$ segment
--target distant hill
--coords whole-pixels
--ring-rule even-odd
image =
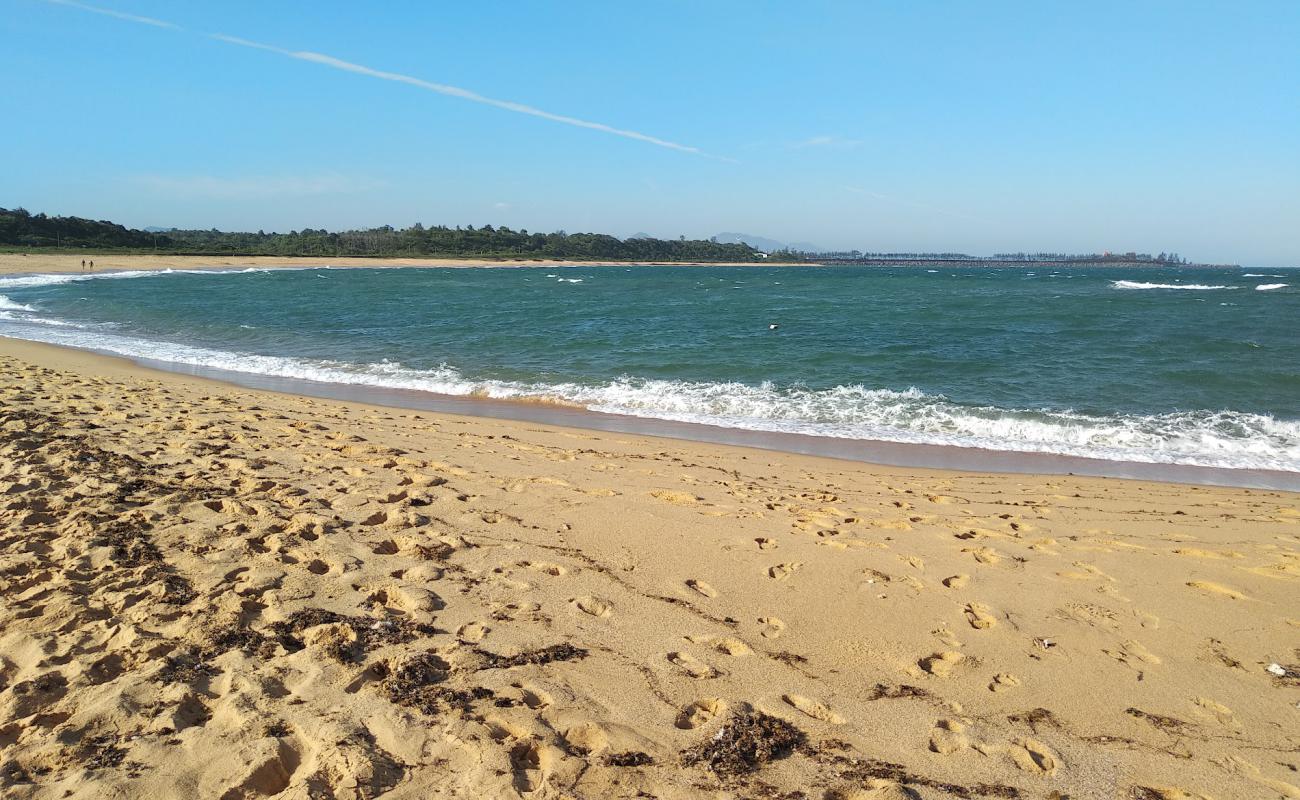
[[[821,248],[814,244],[806,242],[798,242],[786,243],[764,237],[746,233],[724,232],[716,235],[713,239],[722,244],[745,244],[758,250],[768,252],[787,250],[805,252],[820,252]]]

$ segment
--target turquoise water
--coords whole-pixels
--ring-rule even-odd
[[[0,278],[0,334],[173,362],[303,379],[504,398],[545,397],[606,412],[736,427],[859,439],[962,445],[1149,462],[1300,471],[1300,273],[1270,270],[1111,268],[959,268],[937,265],[930,268],[545,267],[512,269],[330,269]]]

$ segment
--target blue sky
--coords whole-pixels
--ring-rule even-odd
[[[2,206],[111,219],[127,224],[279,230],[423,222],[705,237],[724,230],[866,250],[1175,250],[1189,257],[1264,266],[1300,263],[1300,2],[1103,2],[653,2],[313,3],[0,0]],[[458,90],[539,110],[540,116],[456,95]],[[170,23],[174,28],[97,12],[93,8]]]

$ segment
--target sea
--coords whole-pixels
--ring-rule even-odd
[[[472,398],[505,416],[529,406],[575,409],[598,418],[680,423],[674,431],[727,429],[773,435],[766,442],[814,440],[964,448],[983,453],[1045,454],[1118,464],[1190,465],[1225,470],[1300,473],[1300,271],[1262,269],[1041,266],[1031,267],[959,267],[937,263],[928,266],[736,267],[590,265],[504,268],[333,268],[141,271],[0,277],[0,335],[94,350],[185,371],[286,381],[302,387],[350,387],[352,398]]]

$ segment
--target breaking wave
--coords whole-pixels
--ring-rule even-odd
[[[1083,413],[1068,410],[1018,409],[965,405],[912,388],[902,391],[853,385],[827,389],[727,382],[700,382],[623,377],[598,384],[525,382],[476,379],[447,364],[434,369],[413,369],[394,362],[360,364],[225,351],[130,337],[91,328],[0,313],[0,334],[161,362],[306,381],[421,391],[445,395],[562,403],[600,412],[754,430],[865,440],[972,447],[1008,451],[1049,453],[1122,461],[1290,471],[1300,471],[1300,422],[1229,410],[1176,412],[1152,415]]]
[[[1111,282],[1112,288],[1128,290],[1156,289],[1177,290],[1215,290],[1234,289],[1239,287],[1223,285],[1181,284],[1163,284],[1140,282],[1124,280],[1115,280]]]

